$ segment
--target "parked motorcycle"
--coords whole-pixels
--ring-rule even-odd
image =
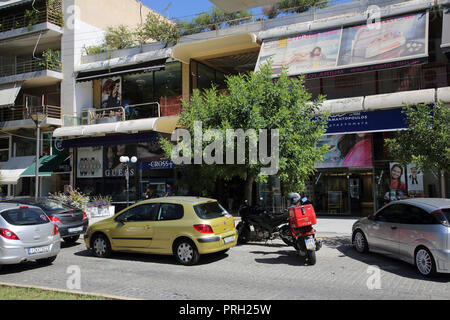
[[[288,226],[288,211],[277,214],[273,214],[269,212],[266,209],[259,206],[249,206],[246,200],[243,205],[239,209],[239,213],[241,217],[241,221],[236,227],[238,234],[238,244],[244,244],[250,241],[265,241],[272,240],[278,237],[280,228],[284,226]]]
[[[298,193],[290,193],[287,198],[291,200],[291,205],[288,210],[289,218],[289,225],[282,226],[279,233],[280,237],[286,244],[295,248],[301,256],[305,256],[310,265],[314,265],[316,262],[316,253],[322,246],[321,241],[315,238],[315,231],[313,227],[317,222],[313,205],[306,197],[302,198]]]

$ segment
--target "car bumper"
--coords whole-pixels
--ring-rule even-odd
[[[87,219],[80,222],[70,224],[58,225],[58,229],[62,238],[63,238],[82,235],[82,234],[86,233],[88,226],[89,223]]]
[[[13,244],[5,243],[0,246],[0,264],[18,264],[24,262],[47,258],[55,256],[59,253],[60,249],[61,238],[59,236],[52,239],[53,240],[32,244]],[[50,247],[48,251],[44,253],[28,254],[28,248],[38,248],[48,246]]]
[[[237,244],[237,233],[234,231],[228,233],[217,235],[200,237],[195,240],[197,248],[200,254],[207,254],[217,252],[231,248]],[[233,240],[229,243],[225,243],[224,239],[233,236]]]
[[[435,259],[436,265],[436,271],[440,273],[450,273],[450,250],[432,250],[432,253]]]

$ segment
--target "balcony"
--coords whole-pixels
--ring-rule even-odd
[[[16,106],[5,108],[0,108],[0,125],[3,130],[15,130],[15,129],[28,127],[29,128],[34,127],[35,125],[30,115],[37,112],[44,113],[47,117],[42,124],[42,126],[61,126],[62,122],[62,116],[61,107],[59,106],[43,105],[45,106],[35,106],[29,107],[21,105],[14,105]]]
[[[4,58],[4,64],[0,56],[0,84],[4,83],[21,82],[26,82],[28,87],[36,87],[53,85],[59,83],[63,78],[62,69],[58,60],[56,63],[50,63],[43,59],[31,59],[27,58],[23,59],[12,57]]]
[[[6,12],[2,12],[0,19],[0,33],[7,32],[15,29],[26,28],[30,31],[34,25],[42,23],[51,23],[60,27],[63,27],[63,17],[61,1],[57,1],[53,0],[48,2],[40,1],[35,5],[36,11],[30,5],[20,11],[9,14]]]

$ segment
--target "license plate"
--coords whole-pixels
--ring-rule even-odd
[[[28,255],[30,255],[46,253],[50,251],[50,246],[46,246],[42,247],[30,248],[27,249]]]
[[[250,229],[253,233],[255,230],[255,229],[253,225],[250,225]]]
[[[310,238],[306,240],[305,239],[306,248],[309,250],[315,250],[316,248],[315,240],[314,238]]]
[[[225,244],[230,243],[234,241],[234,236],[229,236],[227,237],[226,237],[223,239]]]
[[[69,228],[68,231],[70,233],[79,232],[83,230],[83,227],[78,227],[76,228]]]

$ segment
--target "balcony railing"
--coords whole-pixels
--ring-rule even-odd
[[[111,108],[96,109],[92,109],[88,110],[89,114],[89,119],[87,122],[90,124],[96,124],[139,119],[159,117],[161,116],[161,111],[159,102],[152,102],[150,103],[146,103],[133,105],[113,107]]]
[[[32,26],[41,23],[48,22],[56,25],[62,27],[64,23],[63,19],[61,2],[56,1],[52,7],[47,7],[47,5],[41,6],[36,8],[36,10],[30,7],[30,8],[20,13],[9,15],[1,15],[0,20],[0,33],[12,30],[26,27],[30,30]]]
[[[51,105],[27,107],[21,105],[17,105],[12,107],[0,109],[0,122],[12,121],[23,120],[31,119],[31,114],[38,112],[46,114],[48,118],[58,119],[62,119],[61,107],[57,106],[49,106]]]
[[[45,60],[34,59],[30,60],[20,61],[12,64],[8,64],[0,65],[0,78],[10,76],[21,74],[46,70],[50,70],[54,71],[61,72],[61,66],[53,67],[48,64]]]

